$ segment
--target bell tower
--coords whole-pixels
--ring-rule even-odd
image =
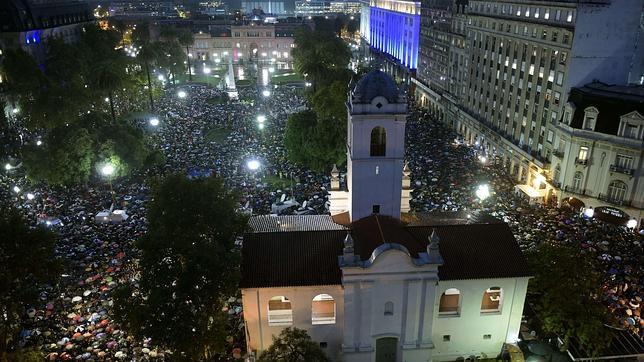
[[[405,212],[409,211],[409,171],[406,167],[403,178],[405,147],[405,129],[407,110],[407,104],[394,81],[382,71],[375,70],[362,77],[350,93],[347,104],[348,114],[347,141],[347,177],[346,182],[347,190],[339,192],[338,173],[336,167],[332,173],[331,202],[331,214],[347,211],[352,222],[373,214],[380,214],[400,218],[401,210]]]

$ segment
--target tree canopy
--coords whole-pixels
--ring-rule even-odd
[[[319,172],[327,172],[334,164],[344,164],[346,148],[345,149],[347,113],[345,104],[349,83],[354,74],[348,67],[351,56],[351,52],[343,40],[336,35],[334,23],[322,18],[316,18],[316,29],[312,30],[307,27],[300,28],[295,37],[296,47],[293,51],[295,69],[313,83],[313,87],[307,98],[312,110],[289,115],[285,135],[285,143],[290,160]]]
[[[55,239],[53,234],[41,227],[35,228],[30,227],[18,211],[4,204],[0,216],[0,360],[18,360],[15,355],[8,356],[8,343],[20,330],[20,321],[28,308],[39,301],[40,287],[46,283],[54,284],[60,267],[54,256]]]
[[[278,337],[273,336],[273,342],[271,346],[261,354],[258,360],[260,362],[325,362],[330,361],[318,344],[312,340],[305,330],[294,327],[289,327],[282,330]]]
[[[229,297],[235,295],[239,276],[239,255],[234,243],[245,227],[246,219],[235,212],[237,205],[237,197],[228,191],[221,179],[213,177],[203,179],[189,180],[183,175],[171,175],[157,182],[153,189],[153,200],[148,207],[149,232],[136,242],[142,254],[139,261],[140,279],[119,289],[115,297],[115,316],[124,329],[136,337],[151,337],[154,343],[173,350],[175,359],[196,360],[211,357],[224,349],[226,334],[226,317],[222,311],[223,302]]]
[[[595,271],[592,257],[586,254],[580,254],[579,249],[571,246],[544,243],[534,252],[530,254],[528,259],[535,273],[535,278],[531,281],[528,298],[535,311],[538,323],[545,333],[551,333],[561,336],[564,340],[564,348],[568,345],[571,338],[575,338],[583,348],[593,355],[597,355],[609,346],[611,336],[604,324],[611,319],[606,309],[597,298],[601,295],[602,276]]]

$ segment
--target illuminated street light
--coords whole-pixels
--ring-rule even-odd
[[[305,82],[305,86],[308,87],[312,86],[312,83],[310,82]]]
[[[489,187],[487,184],[482,184],[484,185],[479,185],[475,193],[481,202],[488,198],[490,196],[490,192]]]
[[[247,161],[247,166],[251,171],[255,171],[260,168],[260,163],[258,160],[254,159]]]
[[[181,90],[182,91],[178,91],[177,95],[178,97],[184,99],[182,98],[186,98],[187,94],[185,91]]]
[[[637,220],[633,219],[630,219],[627,223],[627,227],[631,229],[635,229],[637,225]]]
[[[264,123],[260,123],[258,126],[259,129],[262,130],[266,127],[265,126]]]
[[[41,146],[42,145],[42,141],[41,140],[37,140],[36,143],[37,146]]]
[[[155,126],[155,127],[159,125],[159,119],[155,117],[155,118],[150,119],[149,123],[151,124],[149,125]]]
[[[31,201],[32,200],[36,197],[35,196],[33,193],[27,193],[26,198],[27,196],[27,199]]]
[[[13,108],[12,113],[15,114],[19,113],[19,109],[17,108]]]
[[[592,207],[591,207],[584,209],[584,215],[588,218],[592,218],[594,215],[594,211]]]
[[[105,176],[110,176],[114,173],[115,169],[115,168],[112,164],[108,163],[101,168],[101,173]]]
[[[19,193],[21,191],[20,187],[18,187],[17,185],[13,187],[13,191],[16,193]]]
[[[165,77],[162,75],[158,75],[158,77],[157,77],[159,81],[165,81]]]
[[[272,93],[268,90],[264,90],[263,89],[262,94],[265,97],[269,97],[271,94]]]
[[[260,123],[262,123],[266,121],[266,116],[262,115],[258,115],[257,117],[257,121]]]
[[[481,155],[480,157],[479,155],[479,161],[483,164],[485,164],[487,162],[487,158],[485,156]]]
[[[205,74],[209,74],[211,73],[211,69],[207,67],[204,67],[203,69],[203,73]]]
[[[4,168],[6,169],[4,170],[8,170],[7,171],[12,169],[13,167],[10,163],[6,163]]]

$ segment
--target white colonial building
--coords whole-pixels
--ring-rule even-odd
[[[548,132],[547,142],[552,143],[554,147],[552,162],[552,181],[560,193],[560,201],[570,203],[575,207],[594,208],[594,216],[625,226],[630,219],[632,225],[642,225],[644,202],[644,165],[644,86],[621,86],[609,85],[596,81],[581,87],[571,89],[562,117],[552,130]]]
[[[333,360],[374,362],[445,361],[474,356],[489,358],[497,357],[506,345],[517,341],[530,270],[508,226],[494,219],[470,223],[465,219],[440,220],[424,215],[408,214],[409,174],[403,165],[406,106],[393,81],[379,70],[368,74],[356,84],[349,98],[347,190],[342,190],[335,168],[332,183],[332,216],[257,216],[249,221],[251,231],[244,236],[241,286],[249,352],[258,355],[272,344],[272,338],[288,325],[306,329]]]

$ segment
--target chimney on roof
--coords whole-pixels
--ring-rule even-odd
[[[428,237],[429,243],[427,247],[427,252],[430,264],[443,264],[444,262],[439,250],[439,245],[440,239],[434,228],[431,235]]]

